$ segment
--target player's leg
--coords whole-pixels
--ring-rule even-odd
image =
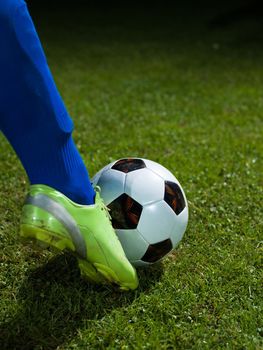
[[[39,40],[26,6],[23,0],[6,0],[0,2],[0,72],[0,127],[12,145],[19,157],[28,175],[31,184],[45,184],[59,190],[74,201],[84,204],[94,204],[94,191],[90,183],[87,171],[74,143],[71,135],[73,128],[73,124],[65,108],[62,100],[57,90],[49,69]]]
[[[23,209],[21,225],[21,232],[24,237],[33,238],[46,244],[62,250],[66,248],[75,252],[78,257],[81,270],[83,274],[96,281],[103,281],[103,276],[108,280],[118,283],[123,289],[136,288],[138,283],[136,273],[126,258],[124,253],[110,222],[107,210],[104,205],[98,191],[94,192],[89,180],[88,173],[71,137],[73,125],[56,88],[50,72],[39,40],[24,0],[6,0],[0,2],[0,128],[13,146],[27,172],[32,185]]]

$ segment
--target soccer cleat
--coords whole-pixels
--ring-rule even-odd
[[[119,285],[122,290],[136,289],[138,285],[138,281],[136,271],[129,262],[126,257],[122,247],[111,224],[110,217],[108,210],[100,196],[100,189],[96,188],[95,205],[80,205],[72,201],[64,195],[56,190],[45,185],[32,185],[23,207],[20,233],[23,238],[38,242],[41,245],[45,247],[53,247],[59,250],[69,250],[77,256],[81,273],[85,277],[94,282],[99,283],[111,282]]]

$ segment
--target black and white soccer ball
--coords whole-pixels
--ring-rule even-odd
[[[101,194],[104,201],[110,210],[110,214],[112,218],[112,223],[122,245],[128,259],[135,266],[146,266],[157,262],[173,250],[181,240],[187,227],[188,217],[188,207],[186,198],[183,190],[179,182],[171,172],[161,165],[150,160],[139,158],[125,158],[114,161],[103,168],[93,177],[92,182],[94,186],[98,185],[101,189]]]

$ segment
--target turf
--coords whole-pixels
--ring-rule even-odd
[[[28,183],[24,170],[7,141],[0,135],[0,334],[0,349],[259,349],[263,349],[262,298],[262,141],[263,100],[262,96],[263,76],[262,24],[257,16],[230,16],[230,21],[220,20],[219,13],[226,13],[239,4],[201,7],[189,2],[185,5],[167,6],[116,5],[92,6],[72,3],[63,10],[53,7],[31,8],[55,79],[75,124],[74,137],[91,175],[113,159],[129,156],[145,157],[161,163],[173,172],[184,187],[189,203],[190,217],[188,229],[182,242],[173,254],[149,270],[139,270],[140,285],[137,291],[122,294],[109,287],[92,286],[80,278],[75,259],[66,254],[57,255],[46,251],[36,251],[21,244],[18,237],[19,217]]]

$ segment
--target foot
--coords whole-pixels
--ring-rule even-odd
[[[119,285],[122,290],[136,289],[138,285],[137,273],[127,259],[121,245],[111,224],[109,213],[100,196],[99,189],[96,189],[95,205],[80,205],[75,203],[61,193],[50,187],[43,185],[32,185],[23,207],[20,232],[22,237],[37,242],[43,247],[53,247],[59,250],[69,250],[77,256],[82,275],[92,281],[98,283],[110,282]]]

